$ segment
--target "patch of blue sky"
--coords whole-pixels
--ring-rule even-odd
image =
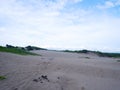
[[[98,16],[101,12],[102,14],[102,11],[95,7],[99,4],[101,4],[105,2],[105,0],[83,0],[83,1],[76,3],[70,3],[68,2],[66,6],[65,5],[64,9],[61,10],[62,13],[67,12],[73,12],[73,13],[77,11],[79,12],[79,10],[82,11],[80,10],[85,10],[86,12],[89,11],[93,13],[97,13],[96,14],[98,13]]]
[[[116,17],[120,17],[120,6],[115,6],[117,7],[109,8],[108,7],[107,11],[109,14],[110,15]]]
[[[89,9],[93,8],[98,4],[100,4],[104,3],[105,0],[83,0],[82,2],[76,3],[72,6],[76,8]]]

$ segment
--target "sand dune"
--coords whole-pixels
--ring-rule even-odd
[[[0,52],[0,75],[6,76],[6,79],[0,81],[0,90],[120,90],[120,62],[117,62],[117,59],[112,58],[100,57],[96,56],[98,55],[88,54],[82,54],[70,53],[51,51],[46,51],[42,50],[40,51],[35,51],[33,52],[43,55],[41,56],[24,56],[7,53],[4,53]]]

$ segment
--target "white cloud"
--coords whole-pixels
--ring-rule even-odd
[[[111,45],[116,46],[117,50],[119,48],[116,44],[118,43],[118,38],[120,38],[119,33],[120,33],[118,30],[120,29],[119,27],[120,19],[107,15],[103,15],[103,16],[99,15],[93,11],[91,10],[85,10],[80,8],[78,9],[73,9],[73,8],[66,11],[64,11],[65,6],[69,3],[75,3],[82,2],[82,0],[58,0],[55,2],[47,1],[49,2],[45,3],[44,0],[29,0],[28,2],[24,2],[23,0],[16,1],[16,0],[3,0],[0,4],[0,17],[3,17],[7,19],[5,22],[7,25],[0,26],[0,30],[1,34],[0,38],[1,38],[0,42],[2,42],[0,44],[10,44],[23,46],[28,45],[33,45],[45,47],[49,48],[53,48],[78,49],[84,48],[91,49],[99,49],[103,50],[103,46],[105,51],[106,50],[113,47]],[[111,2],[106,2],[105,6],[108,8],[109,7],[113,7],[114,4]]]

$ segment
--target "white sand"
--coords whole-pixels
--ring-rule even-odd
[[[120,90],[120,62],[117,62],[117,59],[101,57],[99,57],[93,54],[83,54],[67,53],[63,52],[47,51],[42,50],[40,51],[33,51],[40,54],[43,56],[24,56],[7,53],[4,53],[0,52],[0,75],[3,75],[7,77],[7,79],[3,80],[0,81],[0,90]],[[42,75],[44,76],[47,75],[47,78],[43,78]]]

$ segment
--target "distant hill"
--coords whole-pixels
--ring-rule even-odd
[[[9,45],[7,43],[6,47],[0,46],[0,51],[3,52],[9,52],[19,54],[24,54],[22,55],[26,54],[25,55],[30,54],[33,55],[31,54],[35,54],[28,51],[35,50],[47,50],[47,49],[34,46],[29,46],[31,45],[24,47],[15,46]],[[97,51],[93,51],[84,49],[85,50],[73,50],[75,51],[69,50],[61,50],[64,52],[78,53],[87,53],[85,54],[89,53],[93,53],[101,57],[107,57],[120,58],[120,53],[109,53]]]
[[[6,47],[9,48],[16,48],[24,50],[29,50],[27,51],[34,50],[47,50],[47,49],[34,46],[29,46],[31,45],[24,47],[22,47],[10,45],[7,44]]]
[[[5,52],[17,54],[22,55],[39,55],[28,51],[26,51],[26,50],[14,47],[6,47],[0,46],[0,52]]]
[[[97,51],[92,51],[84,49],[85,50],[77,50],[73,51],[69,50],[62,50],[65,52],[78,53],[87,53],[85,54],[89,53],[93,53],[96,54],[101,57],[107,57],[120,58],[120,53],[109,53]]]
[[[26,47],[25,48],[25,49],[30,50],[47,50],[47,49],[34,46],[28,46]]]

